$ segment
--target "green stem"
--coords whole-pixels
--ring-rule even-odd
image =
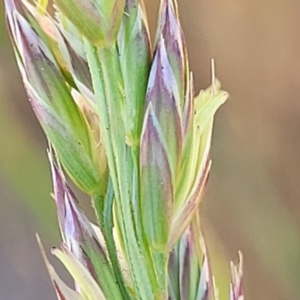
[[[125,133],[122,111],[122,105],[124,102],[124,97],[121,90],[123,84],[119,74],[120,72],[119,67],[118,56],[115,49],[97,49],[85,40],[86,51],[99,111],[100,121],[100,127],[104,136],[104,141],[112,183],[116,199],[117,208],[119,213],[121,231],[136,293],[138,299],[148,300],[155,299],[154,292],[157,286],[153,286],[157,279],[146,269],[145,259],[142,254],[136,234],[133,214],[131,209],[130,192],[131,188],[128,181],[132,174],[132,170],[128,170],[126,150]]]

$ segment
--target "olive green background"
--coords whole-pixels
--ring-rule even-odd
[[[217,114],[212,149],[213,166],[207,193],[202,208],[203,228],[210,252],[217,283],[220,288],[220,300],[228,299],[226,283],[229,275],[229,260],[236,260],[238,249],[243,251],[245,263],[245,292],[247,300],[258,299],[275,300],[300,299],[300,107],[300,2],[295,0],[244,0],[179,0],[180,14],[187,41],[190,58],[190,67],[194,72],[197,91],[210,83],[210,58],[216,59],[217,77],[221,80],[223,87],[230,92],[230,99]],[[9,300],[55,299],[53,291],[35,241],[35,232],[39,232],[46,248],[60,244],[53,204],[50,197],[51,187],[48,164],[46,158],[46,142],[26,100],[4,24],[3,5],[1,0],[0,39],[0,299]],[[158,1],[148,0],[149,16],[152,32],[155,24]],[[87,209],[89,204],[84,199]]]

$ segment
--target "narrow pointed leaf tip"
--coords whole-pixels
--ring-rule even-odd
[[[62,237],[67,247],[72,253],[83,265],[101,288],[107,299],[120,299],[121,295],[112,269],[106,256],[106,252],[102,247],[90,223],[84,214],[80,209],[78,205],[75,196],[67,185],[62,172],[53,155],[52,151],[49,151],[49,158],[51,166],[54,188],[54,194]]]
[[[181,104],[182,108],[184,104],[184,98],[186,87],[186,74],[189,72],[188,67],[186,46],[184,36],[181,27],[178,15],[176,10],[176,6],[172,1],[166,0],[162,0],[160,8],[160,17],[156,34],[156,45],[160,42],[161,38],[164,38],[166,51],[169,63],[170,63],[176,82],[176,85],[174,85],[174,89],[177,89],[179,98],[177,101]]]
[[[88,260],[82,249],[87,241],[96,248],[99,253],[103,252],[97,240],[94,236],[93,230],[89,222],[82,212],[78,207],[77,200],[67,185],[61,169],[55,161],[52,149],[48,153],[52,173],[52,177],[54,188],[54,197],[57,209],[58,218],[62,236],[65,243],[79,259],[88,266],[90,264],[85,260]],[[93,274],[95,270],[91,270]]]
[[[55,271],[53,267],[49,262],[45,253],[42,243],[38,234],[36,234],[36,238],[44,261],[47,269],[49,273],[51,280],[59,300],[84,300],[84,298],[79,294],[67,286],[60,278]]]
[[[68,248],[63,242],[61,249],[57,248],[52,248],[52,254],[56,256],[64,265],[70,273],[75,281],[79,288],[80,293],[85,299],[92,300],[104,300],[109,299],[104,296],[103,292],[97,283],[85,267]]]
[[[64,15],[72,22],[85,38],[87,38],[94,46],[110,46],[116,39],[120,26],[124,10],[125,0],[105,0],[101,1],[91,0],[54,0],[54,1]]]

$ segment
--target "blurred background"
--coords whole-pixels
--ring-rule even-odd
[[[230,99],[217,113],[212,150],[213,166],[207,193],[202,208],[203,229],[212,258],[213,267],[220,293],[220,300],[228,299],[229,261],[237,259],[237,251],[241,250],[244,255],[245,289],[246,299],[271,299],[275,300],[300,299],[300,80],[300,2],[296,0],[239,1],[235,0],[179,0],[180,15],[188,46],[191,68],[195,76],[196,90],[207,87],[210,83],[210,59],[214,58],[216,62],[217,77],[221,80],[223,86],[230,94]],[[35,239],[36,231],[40,234],[46,249],[59,243],[54,207],[50,196],[51,184],[46,156],[46,142],[26,98],[5,28],[3,4],[0,0],[0,220],[0,299],[7,300],[55,299],[51,284],[42,261]],[[154,30],[159,0],[146,0],[152,32]]]

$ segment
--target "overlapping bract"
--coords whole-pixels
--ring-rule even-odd
[[[160,19],[156,36],[156,44],[148,84],[146,99],[146,110],[141,141],[141,161],[142,195],[144,227],[150,243],[157,247],[173,247],[192,219],[199,206],[210,168],[210,163],[209,153],[211,141],[213,118],[216,111],[227,99],[227,93],[220,90],[218,82],[214,80],[211,87],[202,92],[194,99],[192,75],[189,70],[185,44],[176,9],[172,1],[165,1],[161,2]]]
[[[30,103],[48,138],[53,145],[64,167],[74,182],[86,193],[91,194],[101,190],[105,184],[107,174],[105,164],[105,158],[100,163],[98,160],[98,141],[93,139],[93,128],[88,123],[87,119],[74,100],[72,96],[72,87],[67,84],[51,48],[48,43],[49,41],[40,30],[42,29],[34,22],[30,22],[31,18],[30,14],[23,5],[19,11],[15,5],[22,6],[17,2],[6,0],[7,18],[11,36],[13,41],[19,67]],[[20,10],[25,12],[21,15]],[[98,166],[102,164],[102,169]]]
[[[211,86],[194,96],[193,76],[189,69],[187,51],[175,0],[161,0],[158,24],[152,51],[145,8],[142,0],[111,1],[105,0],[54,0],[56,12],[54,17],[47,13],[48,0],[38,2],[37,7],[26,0],[5,0],[7,21],[18,63],[30,103],[50,143],[49,153],[58,219],[63,242],[60,249],[56,248],[52,251],[68,269],[75,281],[75,290],[70,289],[60,279],[48,261],[39,241],[46,264],[59,299],[139,299],[143,300],[168,299],[172,300],[215,299],[214,282],[211,274],[208,256],[201,236],[198,212],[210,171],[211,161],[209,156],[214,116],[217,110],[227,100],[227,93],[221,90],[219,82],[213,77]],[[66,182],[64,171],[81,190],[91,196],[100,228],[92,225],[79,207],[75,196]],[[232,278],[230,288],[230,300],[243,300],[242,283],[242,268],[232,265]]]

